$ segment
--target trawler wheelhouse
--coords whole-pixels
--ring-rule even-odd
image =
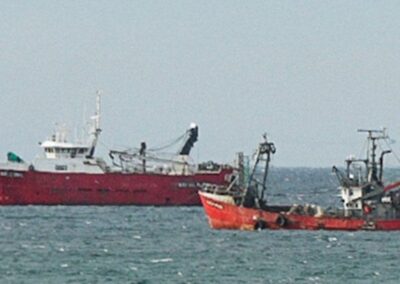
[[[389,139],[385,130],[364,130],[362,129],[357,132],[363,132],[368,134],[367,141],[367,156],[363,159],[357,159],[353,157],[346,159],[346,168],[344,174],[335,167],[333,169],[339,179],[340,185],[341,196],[346,216],[359,215],[363,215],[365,210],[369,211],[368,208],[379,207],[382,203],[382,199],[385,195],[385,190],[383,180],[383,171],[384,155],[391,153],[391,150],[382,150],[379,157],[379,163],[377,160],[377,140]]]
[[[47,159],[72,158],[84,158],[88,155],[89,151],[89,147],[82,145],[63,142],[50,141],[46,141],[41,144],[41,146],[44,150],[44,154]]]

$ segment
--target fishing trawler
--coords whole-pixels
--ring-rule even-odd
[[[377,141],[388,138],[384,130],[358,130],[368,134],[368,147],[366,159],[350,158],[346,160],[345,173],[333,166],[333,171],[339,179],[341,197],[343,208],[326,209],[314,204],[281,206],[268,204],[266,196],[268,170],[271,156],[276,151],[274,143],[268,142],[265,134],[263,142],[259,144],[255,163],[247,183],[239,182],[240,176],[228,186],[224,186],[208,184],[199,192],[203,206],[211,228],[220,229],[254,230],[261,229],[345,230],[400,230],[400,181],[385,186],[383,182],[383,168],[384,156],[392,151],[388,150],[382,151],[377,162]],[[261,181],[256,176],[258,165],[261,161],[265,162]]]
[[[94,155],[97,143],[101,132],[100,125],[100,96],[97,96],[96,113],[92,118],[86,139],[75,142],[68,142],[66,129],[58,129],[55,135],[39,144],[43,151],[42,155],[30,163],[26,162],[13,152],[8,153],[6,162],[0,164],[0,205],[154,205],[158,206],[201,205],[197,192],[201,183],[205,182],[220,184],[227,184],[233,173],[233,168],[227,165],[222,165],[211,162],[195,165],[189,163],[189,154],[198,137],[198,126],[194,124],[176,142],[184,142],[177,155],[168,158],[158,157],[153,149],[148,149],[145,142],[141,143],[140,149],[112,150],[108,153],[113,163],[108,164],[105,160]]]

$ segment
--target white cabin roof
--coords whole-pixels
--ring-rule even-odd
[[[41,143],[40,147],[45,148],[89,148],[88,145],[83,144],[71,143],[67,142],[63,142],[53,141],[48,140]]]

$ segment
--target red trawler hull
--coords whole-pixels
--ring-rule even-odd
[[[319,217],[295,214],[291,214],[287,212],[280,212],[276,210],[271,211],[244,207],[234,204],[229,198],[229,196],[209,193],[200,191],[199,193],[203,207],[207,216],[210,227],[214,229],[252,230],[263,229],[282,229],[305,230],[343,230],[347,231],[364,230],[381,230],[385,231],[394,230],[400,230],[400,219],[391,219],[393,220],[342,217],[335,217],[323,216]]]
[[[0,180],[0,205],[143,205],[166,206],[188,206],[201,205],[198,193],[199,185],[204,182],[209,183],[225,184],[233,170],[228,168],[215,172],[201,172],[191,175],[170,175],[150,173],[113,173],[95,174],[73,173],[50,173],[34,171],[1,171]]]

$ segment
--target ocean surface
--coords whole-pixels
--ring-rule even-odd
[[[201,207],[163,207],[109,206],[51,206],[0,207],[0,283],[400,283],[400,232],[362,232],[312,231],[260,231],[252,232],[211,230]],[[269,196],[270,203],[286,204],[291,203],[318,203],[327,206],[339,205],[338,198],[337,182],[328,169],[273,169],[271,173]],[[392,170],[387,174],[389,179],[400,178],[400,171]]]

